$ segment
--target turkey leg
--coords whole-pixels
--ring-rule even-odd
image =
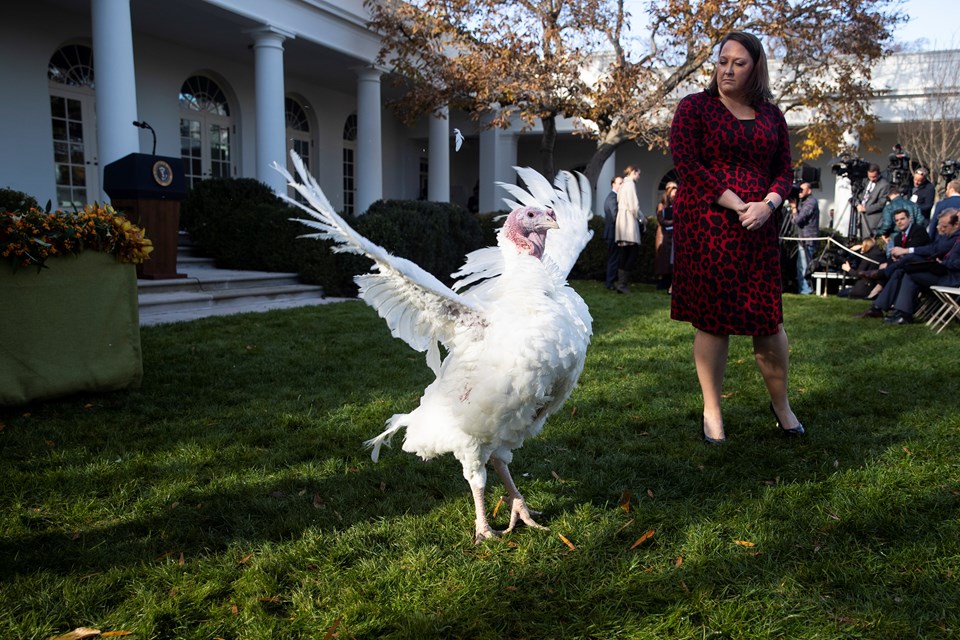
[[[534,521],[532,514],[538,514],[538,512],[529,510],[524,498],[517,488],[512,478],[506,463],[498,458],[492,457],[491,462],[497,474],[501,479],[508,493],[511,503],[511,513],[509,526],[501,533],[508,533],[513,531],[518,520],[521,520],[528,526],[539,529],[549,529]]]

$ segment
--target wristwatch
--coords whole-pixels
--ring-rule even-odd
[[[771,200],[765,198],[764,201],[770,209],[772,211],[776,211],[777,207]]]

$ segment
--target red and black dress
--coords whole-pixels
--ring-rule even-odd
[[[785,199],[791,187],[792,175],[789,135],[784,117],[777,107],[768,103],[755,104],[756,120],[738,120],[717,98],[702,92],[682,98],[675,113],[670,133],[670,146],[678,177],[679,186],[674,208],[674,243],[675,259],[671,318],[692,323],[698,329],[717,335],[774,335],[782,321],[782,296],[778,227],[774,215],[758,230],[749,231],[743,227],[736,212],[722,207],[715,202],[727,188],[746,202],[759,201],[772,191]]]

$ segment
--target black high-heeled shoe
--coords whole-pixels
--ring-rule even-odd
[[[806,434],[802,423],[798,422],[797,426],[789,429],[784,429],[771,401],[769,407],[775,418],[777,426],[785,435],[792,436],[800,436]]]
[[[701,414],[701,431],[703,439],[705,443],[714,446],[718,446],[723,444],[726,442],[726,438],[713,438],[707,435],[705,431],[705,419]]]

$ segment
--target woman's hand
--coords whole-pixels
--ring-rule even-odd
[[[742,208],[737,211],[741,224],[748,230],[752,231],[760,229],[767,221],[773,213],[765,201],[755,201],[744,204]]]

